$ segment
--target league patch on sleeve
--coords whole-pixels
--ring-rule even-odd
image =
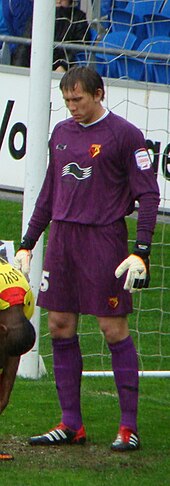
[[[149,155],[145,148],[140,148],[142,149],[138,149],[135,153],[135,157],[137,165],[140,170],[146,170],[150,168],[151,166],[151,160]]]

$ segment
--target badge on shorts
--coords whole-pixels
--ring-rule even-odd
[[[135,157],[137,165],[140,170],[146,170],[150,168],[151,166],[151,160],[149,155],[146,149],[144,148],[140,148],[142,149],[138,149],[135,153]]]
[[[108,301],[109,305],[114,309],[118,306],[119,300],[118,302],[118,297],[110,297]]]

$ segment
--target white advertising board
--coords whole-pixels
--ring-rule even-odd
[[[115,113],[126,118],[140,128],[145,136],[152,159],[160,188],[161,198],[160,209],[170,212],[170,99],[168,87],[152,85],[148,87],[143,83],[123,82],[116,80],[105,80],[107,84],[106,89],[106,94],[105,105]],[[17,69],[2,66],[0,70],[0,182],[0,188],[9,188],[19,190],[24,190],[26,148],[27,118],[29,94],[29,70]],[[55,124],[69,115],[65,107],[59,87],[60,77],[54,74],[52,81],[51,92],[51,111],[49,131],[49,136]]]

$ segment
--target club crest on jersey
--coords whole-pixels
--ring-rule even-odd
[[[135,157],[137,165],[140,170],[146,170],[150,168],[151,166],[151,160],[149,154],[145,148],[141,148],[135,152]]]
[[[62,177],[66,176],[71,175],[77,179],[79,180],[83,180],[91,176],[92,170],[92,166],[84,168],[82,168],[76,163],[72,162],[64,166],[62,172]]]
[[[101,145],[97,144],[92,144],[90,147],[89,152],[91,157],[93,158],[97,156],[100,152],[101,149]]]
[[[119,300],[118,302],[118,297],[110,297],[108,301],[109,305],[114,309],[118,306]]]

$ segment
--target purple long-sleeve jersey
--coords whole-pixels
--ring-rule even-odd
[[[71,118],[57,124],[54,129],[50,141],[50,160],[44,182],[37,200],[35,208],[29,224],[27,236],[37,241],[41,233],[47,226],[51,220],[80,223],[86,225],[107,225],[128,215],[134,210],[135,201],[139,201],[139,207],[137,229],[137,240],[150,243],[155,226],[159,199],[159,190],[147,150],[145,141],[141,131],[121,117],[109,112],[107,116],[97,123],[86,127],[76,122]]]

